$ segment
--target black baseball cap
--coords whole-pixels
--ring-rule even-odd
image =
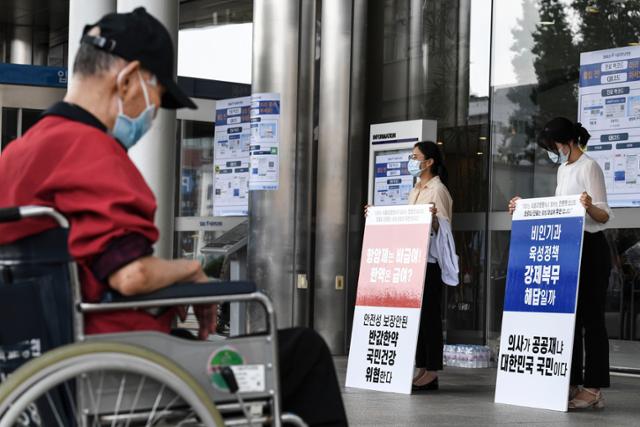
[[[198,108],[193,102],[179,87],[174,79],[174,49],[172,40],[166,28],[154,17],[147,12],[142,6],[129,13],[113,13],[103,16],[97,23],[85,26],[81,43],[86,43],[129,61],[138,60],[145,69],[154,74],[166,90],[161,100],[161,108],[174,109],[186,107],[193,109]],[[100,27],[100,36],[92,36],[87,34],[93,27]]]

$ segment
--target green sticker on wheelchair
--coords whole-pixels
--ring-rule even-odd
[[[225,347],[212,354],[209,360],[208,369],[209,377],[212,385],[218,389],[228,391],[228,388],[225,381],[219,372],[217,368],[221,366],[227,366],[240,365],[244,364],[244,358],[235,350],[229,347]]]

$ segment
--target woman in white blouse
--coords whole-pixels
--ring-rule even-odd
[[[586,129],[579,123],[574,123],[563,117],[553,119],[546,124],[539,141],[539,145],[546,149],[553,161],[560,163],[557,174],[556,196],[574,195],[581,194],[580,200],[587,212],[583,245],[572,363],[570,382],[571,381],[569,409],[600,408],[605,407],[601,388],[610,386],[609,371],[609,352],[608,339],[605,323],[605,303],[611,263],[607,240],[603,233],[611,214],[607,201],[606,189],[603,172],[597,162],[583,152],[590,137]],[[513,213],[517,196],[509,202],[509,211]]]

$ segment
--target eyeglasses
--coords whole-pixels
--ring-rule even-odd
[[[419,160],[423,161],[427,159],[418,159],[416,155],[417,154],[410,154],[408,157],[409,160]]]

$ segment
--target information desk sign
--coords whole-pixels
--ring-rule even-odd
[[[431,221],[430,205],[406,205],[398,206],[369,207],[366,223],[346,381],[346,386],[368,389],[409,394],[411,390],[414,362],[427,260]]]
[[[495,402],[562,411],[568,410],[568,396],[583,235],[585,211],[579,200],[579,196],[520,199],[513,215],[509,259],[497,374]]]

